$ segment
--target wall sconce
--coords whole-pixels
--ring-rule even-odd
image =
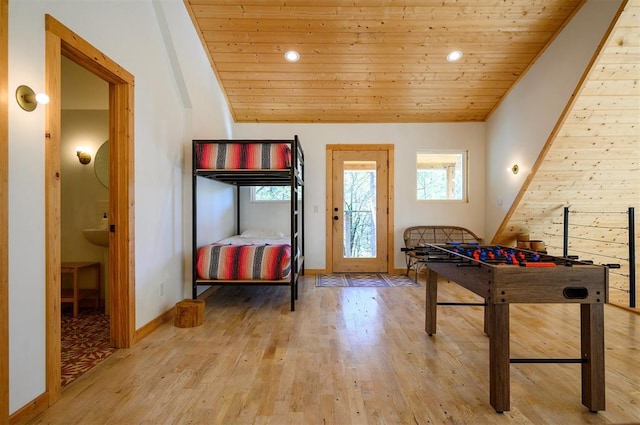
[[[514,164],[511,169],[511,171],[514,175],[517,174],[518,174],[519,170],[519,166],[516,164]]]
[[[49,96],[44,93],[40,93],[36,94],[30,87],[24,85],[20,85],[16,90],[16,98],[17,102],[22,109],[26,111],[30,112],[35,110],[38,104],[47,104],[49,101]]]
[[[76,147],[76,153],[80,163],[84,165],[90,164],[91,160],[91,155],[82,148],[78,147],[77,149]]]

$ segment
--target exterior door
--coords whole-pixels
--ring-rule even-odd
[[[332,233],[332,272],[388,272],[387,244],[388,223],[388,152],[384,150],[367,151],[346,150],[332,152],[332,200],[331,211]]]

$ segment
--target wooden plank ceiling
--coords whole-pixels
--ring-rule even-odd
[[[569,254],[592,260],[598,264],[619,263],[622,268],[610,270],[611,302],[629,306],[628,284],[629,280],[629,256],[628,207],[639,207],[640,198],[640,0],[630,0],[618,20],[557,131],[548,142],[512,210],[505,220],[494,241],[511,244],[519,233],[529,234],[531,238],[544,240],[551,254],[561,255],[563,251],[563,208],[569,206]],[[640,211],[635,211],[636,249],[640,248]],[[640,255],[636,255],[636,270],[640,270]],[[636,303],[640,307],[640,298],[637,294]]]
[[[578,0],[258,0],[243,1],[222,0],[184,0],[225,94],[235,122],[333,122],[356,123],[394,122],[450,122],[483,121],[584,1]],[[294,49],[302,55],[298,63],[286,63],[284,52]],[[462,60],[452,63],[446,61],[446,54],[454,50],[463,51]]]

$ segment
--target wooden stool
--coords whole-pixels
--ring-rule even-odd
[[[202,300],[186,299],[175,304],[175,314],[174,325],[180,328],[195,327],[203,324],[205,302]]]
[[[63,262],[61,265],[61,274],[69,273],[73,275],[73,288],[69,289],[62,289],[61,298],[61,303],[69,302],[73,302],[73,317],[77,317],[78,313],[79,303],[82,299],[93,296],[95,299],[95,305],[96,309],[99,309],[100,299],[101,275],[101,266],[100,262]],[[79,289],[78,284],[78,279],[79,271],[85,268],[91,268],[95,269],[96,279],[95,287],[87,289]]]

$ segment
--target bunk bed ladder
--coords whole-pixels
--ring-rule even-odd
[[[197,292],[197,241],[196,221],[197,213],[197,196],[196,198],[197,189],[196,154],[195,143],[192,147],[192,298],[196,300],[198,295]]]
[[[300,279],[300,272],[304,270],[304,230],[300,231],[300,228],[304,229],[304,214],[300,212],[304,212],[304,155],[297,134],[292,142],[290,186],[291,191],[290,218],[290,226],[292,257],[291,288],[291,311],[295,311],[295,302],[298,298],[298,294]],[[300,201],[297,200],[300,194]]]

